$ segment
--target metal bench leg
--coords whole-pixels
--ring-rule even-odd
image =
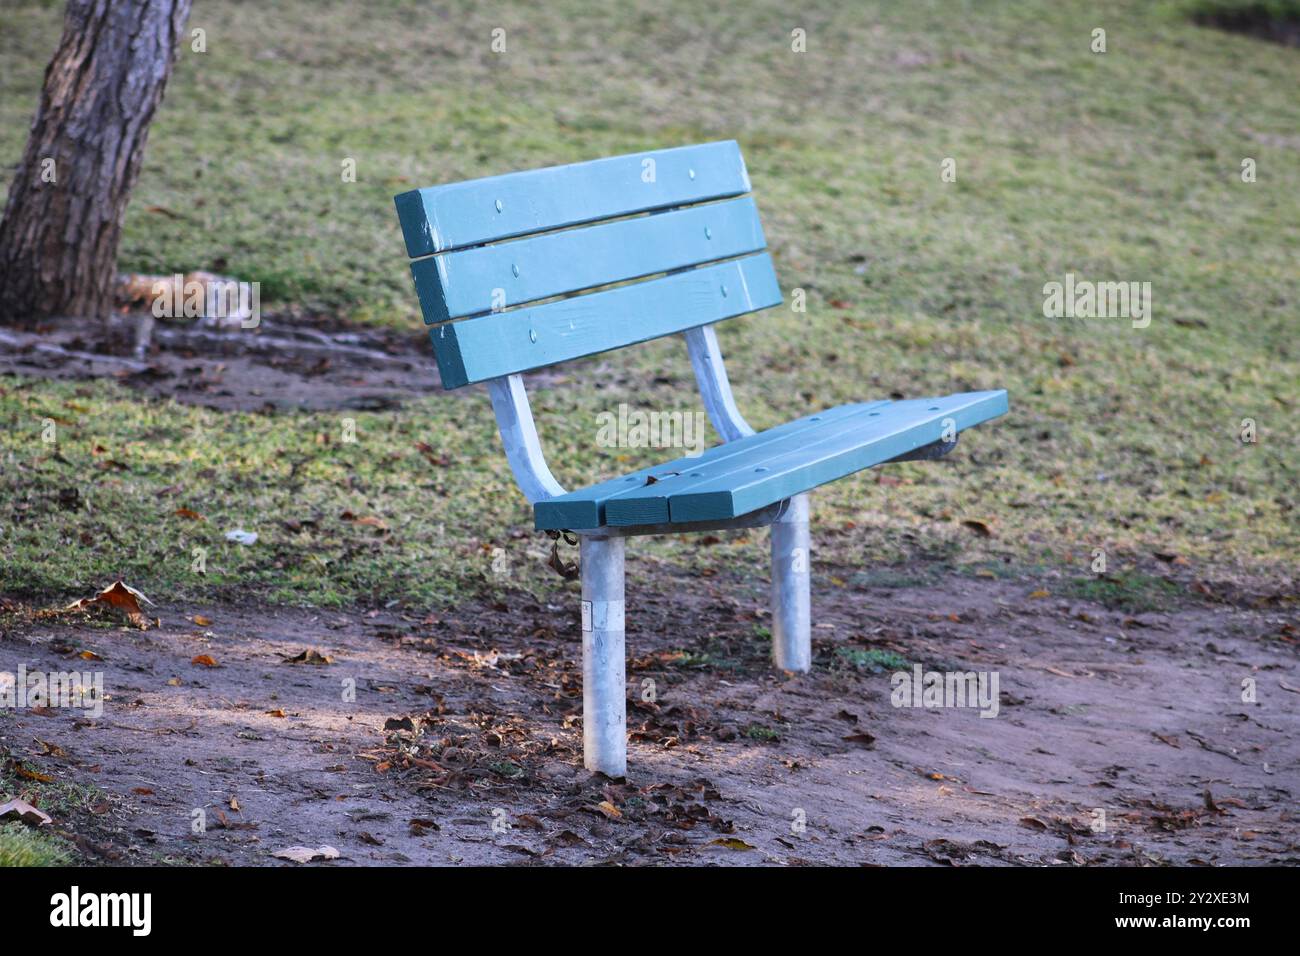
[[[587,769],[622,778],[626,772],[626,680],[624,614],[624,566],[625,540],[621,537],[601,538],[583,535],[580,542],[582,610],[584,764]]]
[[[776,667],[787,671],[806,672],[811,669],[811,639],[809,499],[807,493],[791,497],[789,507],[784,515],[771,525],[771,544],[772,566],[771,594],[773,661]]]

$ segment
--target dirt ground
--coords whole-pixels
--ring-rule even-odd
[[[297,407],[312,409],[380,409],[392,407],[417,394],[435,391],[444,395],[429,339],[424,332],[348,326],[307,316],[264,316],[256,330],[220,330],[192,320],[149,324],[143,314],[115,314],[107,330],[98,320],[68,318],[31,332],[0,326],[0,374],[69,379],[110,378],[150,395],[221,410],[254,410]],[[138,353],[136,347],[142,328],[149,332]]]
[[[817,567],[813,672],[803,677],[773,673],[766,662],[764,597],[752,581],[727,576],[682,580],[629,560],[629,775],[618,782],[581,770],[581,702],[577,600],[557,578],[554,605],[519,595],[437,616],[224,607],[166,607],[155,629],[7,615],[0,639],[2,669],[103,670],[108,701],[99,720],[68,710],[16,710],[0,718],[0,743],[26,769],[98,789],[91,809],[60,820],[90,857],[120,864],[175,862],[290,865],[271,855],[289,846],[333,846],[341,864],[1061,864],[1300,864],[1300,715],[1295,619],[1266,596],[1134,616],[1086,603],[1032,598],[1029,583],[954,577],[928,588],[826,587],[835,569]],[[892,655],[932,670],[996,671],[1001,685],[999,716],[985,720],[974,709],[901,709],[890,704]],[[288,662],[309,649],[330,658],[327,664]],[[1244,678],[1255,680],[1256,703],[1241,701]],[[192,832],[197,809],[205,811],[206,831]]]

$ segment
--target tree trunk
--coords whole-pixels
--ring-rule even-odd
[[[192,0],[69,0],[60,44],[46,71],[40,102],[22,161],[10,186],[5,212],[0,224],[0,323],[32,324],[43,318],[66,315],[105,316],[110,311],[123,214],[140,170],[148,129],[170,75]]]

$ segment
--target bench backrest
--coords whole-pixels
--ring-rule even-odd
[[[442,381],[446,389],[497,378],[691,329],[779,304],[781,296],[765,241],[738,144],[727,141],[634,154],[415,190],[398,195],[395,201],[424,318],[430,326]]]

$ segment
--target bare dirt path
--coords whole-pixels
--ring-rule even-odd
[[[949,577],[933,588],[817,588],[814,673],[798,677],[771,674],[765,662],[763,595],[756,582],[718,578],[675,580],[647,561],[629,566],[629,778],[615,782],[582,771],[576,597],[557,584],[549,605],[523,595],[435,615],[207,607],[164,607],[156,630],[5,616],[0,637],[0,669],[102,670],[109,699],[99,720],[61,709],[9,711],[0,717],[0,746],[24,769],[98,791],[66,820],[89,856],[121,863],[202,862],[287,865],[270,854],[293,845],[336,847],[342,864],[577,863],[672,864],[1300,864],[1300,679],[1294,614],[1265,599],[1252,607],[1215,604],[1134,616],[1087,603],[1032,598],[1033,583]],[[985,719],[976,710],[891,707],[891,675],[902,661],[938,671],[996,671],[1001,685],[998,717]],[[331,658],[328,664],[285,662],[311,648]],[[1241,700],[1245,679],[1254,680],[1256,703]],[[218,667],[190,663],[206,653]],[[207,828],[192,832],[197,809]]]
[[[332,322],[266,316],[255,330],[206,328],[201,322],[159,322],[152,327],[147,349],[137,355],[134,344],[143,319],[141,315],[115,315],[108,330],[95,320],[63,319],[35,332],[0,327],[0,374],[66,379],[110,378],[149,395],[224,410],[260,410],[268,408],[377,409],[392,407],[423,393],[443,392],[427,333],[347,326]]]

